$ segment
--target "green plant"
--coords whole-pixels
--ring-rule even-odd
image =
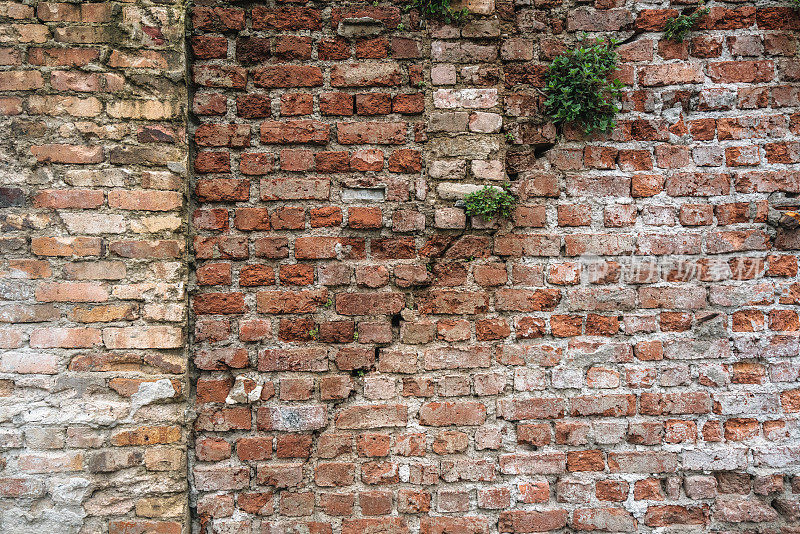
[[[332,298],[333,297],[328,297],[326,301],[323,305],[323,308],[327,309],[332,307],[334,302]]]
[[[682,42],[687,35],[696,25],[702,18],[710,12],[709,8],[703,6],[703,1],[696,10],[690,15],[681,14],[677,17],[671,18],[666,22],[664,29],[664,35],[667,40]],[[793,0],[799,5],[800,5],[800,0]]]
[[[481,216],[488,220],[492,220],[496,217],[508,218],[516,201],[515,197],[508,191],[509,184],[504,184],[503,189],[498,189],[495,187],[485,186],[481,189],[465,196],[464,201],[467,215],[474,216]]]
[[[359,334],[358,331],[354,331],[353,334],[353,341],[357,342],[359,338]]]
[[[505,135],[506,141],[513,144],[514,142],[515,144],[515,139],[514,135],[510,132],[506,132]]]
[[[397,27],[397,30],[402,32],[403,31],[405,30],[405,27],[403,23],[399,23]]]
[[[369,370],[362,368],[358,368],[360,369],[355,369],[351,371],[352,376],[358,377],[362,377],[366,375],[368,371]]]
[[[454,10],[451,6],[451,0],[411,0],[406,6],[408,10],[413,9],[417,9],[423,19],[436,20],[440,20],[448,23],[461,23],[468,17],[468,9]]]
[[[609,80],[617,67],[618,55],[616,51],[619,43],[616,39],[603,40],[599,38],[594,41],[564,53],[555,58],[547,70],[545,91],[547,98],[545,102],[547,112],[555,123],[565,123],[576,122],[582,124],[587,134],[595,130],[607,131],[616,126],[615,115],[620,111],[617,102],[623,84],[617,79]]]
[[[313,340],[316,340],[318,336],[319,332],[319,328],[315,326],[315,328],[309,330],[308,333],[309,337]]]

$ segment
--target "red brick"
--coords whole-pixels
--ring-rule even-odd
[[[310,37],[292,36],[278,36],[275,41],[274,51],[276,58],[287,60],[310,60],[312,52],[312,40]]]
[[[311,120],[295,120],[286,122],[272,121],[266,121],[261,124],[261,143],[274,144],[308,143],[317,144],[326,144],[329,138],[329,125],[320,122]]]
[[[237,113],[240,117],[247,118],[261,118],[271,116],[271,99],[266,95],[252,94],[238,96],[236,100],[236,105]]]
[[[421,171],[422,167],[422,156],[418,151],[410,149],[400,149],[393,152],[389,158],[387,163],[387,167],[390,172],[401,173],[416,173]]]
[[[305,93],[294,93],[290,94],[285,94],[281,96],[281,116],[292,116],[307,115],[313,113],[313,95]]]
[[[378,115],[391,113],[391,95],[384,93],[367,93],[356,95],[355,101],[356,111],[359,115]]]
[[[199,126],[195,132],[194,140],[198,146],[217,147],[245,147],[250,146],[251,131],[249,125],[215,125],[208,124]]]
[[[716,83],[759,83],[768,82],[773,79],[774,63],[768,60],[760,61],[733,61],[713,63],[708,64],[707,69],[708,76]]]
[[[321,30],[321,15],[319,11],[311,8],[288,6],[273,8],[269,8],[260,6],[256,6],[253,10],[252,14],[253,20],[253,29],[260,30],[267,30],[271,29],[284,31],[289,30]]]
[[[253,74],[253,82],[256,87],[273,88],[312,87],[321,86],[323,81],[321,68],[314,66],[286,65],[274,65],[255,70]]]
[[[319,41],[318,46],[318,57],[322,60],[340,60],[350,58],[350,50],[347,41],[343,39],[334,39],[332,40],[324,39]]]
[[[357,229],[374,229],[382,227],[382,213],[380,208],[349,208],[348,213],[348,226]]]
[[[499,532],[505,532],[518,533],[545,532],[559,529],[565,527],[567,523],[567,514],[566,510],[558,509],[553,510],[533,511],[507,511],[501,512],[499,520]]]
[[[331,72],[331,85],[334,87],[366,87],[370,86],[389,87],[400,85],[401,79],[401,73],[398,65],[390,62],[373,63],[363,62],[365,63],[345,64],[337,64],[332,67]]]
[[[245,20],[245,14],[243,9],[239,8],[217,8],[196,6],[192,11],[192,24],[195,30],[218,32],[222,32],[232,30],[240,30],[244,28]]]
[[[397,313],[405,306],[405,296],[401,293],[387,293],[350,293],[337,295],[335,302],[337,313],[344,315],[369,315],[384,314],[389,315]]]
[[[230,157],[228,153],[220,152],[201,152],[196,155],[194,165],[195,171],[199,173],[225,173],[230,172]]]
[[[709,511],[707,505],[680,506],[676,505],[652,505],[648,507],[644,522],[647,526],[654,527],[659,527],[675,525],[704,525],[708,523]]]
[[[392,111],[396,113],[407,114],[416,114],[423,113],[425,109],[425,103],[423,93],[415,93],[413,94],[401,94],[395,95],[392,101]]]
[[[486,408],[482,403],[464,401],[462,402],[444,402],[446,403],[435,402],[424,404],[420,409],[420,424],[428,426],[473,425],[482,425],[486,418]]]
[[[247,73],[243,68],[228,66],[204,65],[202,66],[194,66],[192,70],[193,74],[193,79],[196,84],[207,87],[238,89],[244,89],[247,82]]]
[[[317,172],[322,173],[338,173],[350,171],[350,158],[348,152],[318,152],[314,154],[314,159]]]
[[[392,123],[377,123],[373,122],[345,123],[339,122],[337,125],[338,142],[342,144],[404,144],[406,137],[406,123],[402,122]]]
[[[99,50],[87,48],[30,48],[28,54],[28,60],[31,65],[50,66],[59,66],[80,67],[85,66],[99,58]]]
[[[102,147],[96,146],[68,145],[64,144],[50,144],[46,145],[35,145],[31,146],[30,150],[40,163],[44,163],[48,162],[53,163],[84,164],[101,163],[104,159],[104,155]]]
[[[675,85],[696,84],[702,82],[703,76],[699,67],[696,65],[674,63],[670,64],[645,66],[639,68],[640,83],[646,87],[653,87]]]

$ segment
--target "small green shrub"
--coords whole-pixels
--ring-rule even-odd
[[[454,10],[451,6],[451,0],[411,0],[407,6],[408,9],[417,9],[423,19],[434,20],[440,20],[448,23],[459,23],[467,19],[468,9]]]
[[[710,8],[704,7],[702,1],[699,7],[690,15],[686,15],[682,14],[676,17],[670,19],[666,22],[664,30],[664,35],[666,39],[678,42],[682,42],[688,34],[704,16],[710,12]],[[800,0],[793,0],[799,3]]]
[[[595,41],[566,52],[555,58],[547,71],[545,93],[547,97],[545,104],[547,112],[555,123],[568,123],[575,122],[582,124],[587,134],[595,130],[607,131],[616,126],[615,115],[620,111],[617,102],[622,84],[618,79],[608,80],[617,68],[618,56],[616,50],[619,41],[612,39],[606,41],[599,38]]]
[[[488,220],[492,220],[496,217],[507,218],[511,216],[512,209],[516,202],[515,197],[508,192],[508,184],[505,184],[502,190],[489,186],[485,186],[481,189],[465,196],[464,201],[467,215],[474,216],[481,216]]]

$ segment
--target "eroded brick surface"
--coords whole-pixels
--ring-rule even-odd
[[[75,533],[181,532],[188,518],[185,406],[189,385],[186,376],[186,257],[184,193],[188,146],[185,135],[187,106],[183,34],[185,5],[181,2],[70,2],[3,2],[0,9],[2,71],[0,75],[3,168],[0,189],[0,385],[0,531],[11,533],[54,532]]]

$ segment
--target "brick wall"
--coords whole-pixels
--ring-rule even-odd
[[[184,348],[186,316],[186,260],[184,195],[187,159],[184,12],[182,2],[56,2],[0,2],[0,107],[2,170],[0,181],[0,422],[0,531],[11,534],[39,532],[88,533],[180,533],[188,515],[184,416],[187,360]]]
[[[6,163],[0,186],[0,415],[0,532],[137,533],[464,533],[568,531],[650,532],[666,526],[717,532],[798,532],[800,521],[800,382],[797,258],[800,233],[777,225],[782,211],[800,208],[800,73],[797,11],[749,3],[711,3],[711,13],[683,44],[666,42],[660,30],[685,4],[468,0],[471,17],[463,26],[421,25],[416,13],[389,2],[146,2],[141,0],[97,3],[0,2],[0,146]],[[609,135],[582,136],[575,128],[556,129],[543,115],[541,89],[547,64],[586,30],[623,40],[619,76],[626,84],[618,127]],[[470,190],[509,181],[519,203],[510,221],[467,218],[459,202]]]
[[[388,3],[203,3],[192,14],[194,182],[193,240],[196,259],[193,360],[198,370],[193,472],[198,524],[214,532],[468,532],[533,532],[559,530],[647,531],[672,524],[722,530],[757,521],[787,532],[800,520],[798,442],[796,234],[766,225],[770,207],[784,205],[799,188],[797,16],[791,9],[719,5],[683,45],[660,40],[663,22],[681,7],[598,1],[595,6],[481,1],[469,5],[475,16],[463,27],[432,25],[420,30],[416,16]],[[548,63],[583,31],[603,30],[622,39],[620,77],[625,81],[624,110],[614,134],[586,139],[572,127],[560,132],[541,115],[543,74]],[[511,222],[468,220],[456,202],[479,184],[500,184],[508,178],[520,200]]]

